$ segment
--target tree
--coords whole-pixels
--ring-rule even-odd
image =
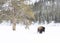
[[[59,22],[60,22],[60,11],[59,13],[60,9],[60,3],[59,5],[60,1],[60,0],[38,0],[40,1],[36,3],[32,6],[34,7],[32,8],[35,13],[36,22],[37,21],[40,23],[44,23],[46,20],[48,24],[49,23],[52,21]]]
[[[26,19],[27,20],[31,21],[31,23],[29,22],[27,22],[31,24],[32,23],[33,19],[35,19],[33,11],[30,9],[30,6],[25,4],[24,1],[25,0],[12,0],[10,1],[6,1],[5,5],[7,2],[8,4],[7,9],[8,7],[7,11],[6,9],[2,10],[3,14],[6,14],[3,16],[7,18],[4,19],[7,20],[8,18],[8,22],[10,20],[13,26],[13,30],[16,30],[16,23],[23,23],[24,25],[25,20],[27,23]],[[3,7],[3,8],[7,8],[6,7],[7,6]],[[25,24],[26,26],[27,24],[28,23]],[[30,24],[28,24],[28,25],[29,25]]]

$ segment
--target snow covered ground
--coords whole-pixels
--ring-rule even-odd
[[[29,27],[31,29],[27,30],[29,29],[24,29],[24,26],[22,25],[18,25],[17,23],[16,30],[17,31],[13,31],[12,28],[13,27],[9,24],[5,23],[1,23],[0,26],[0,43],[60,43],[60,23],[53,23],[53,22],[49,24],[40,24],[42,25],[46,28],[45,32],[44,32],[41,34],[40,35],[37,31],[37,29],[39,25],[36,23],[32,25]]]

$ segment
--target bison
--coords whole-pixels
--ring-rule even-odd
[[[45,27],[41,26],[39,26],[37,31],[40,33],[45,32]]]

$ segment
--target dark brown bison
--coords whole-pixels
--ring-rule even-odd
[[[45,27],[41,26],[39,26],[37,31],[40,33],[45,32]]]

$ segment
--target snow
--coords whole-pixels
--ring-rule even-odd
[[[13,31],[12,29],[12,25],[4,22],[0,24],[0,43],[60,43],[60,23],[55,23],[53,22],[49,24],[42,24],[38,25],[37,23],[33,24],[29,27],[31,29],[27,29],[23,28],[26,27],[20,24],[17,24],[16,29],[16,31]],[[38,26],[40,26],[40,25],[44,26],[46,28],[45,32],[44,32],[41,34],[40,35],[37,31]]]

